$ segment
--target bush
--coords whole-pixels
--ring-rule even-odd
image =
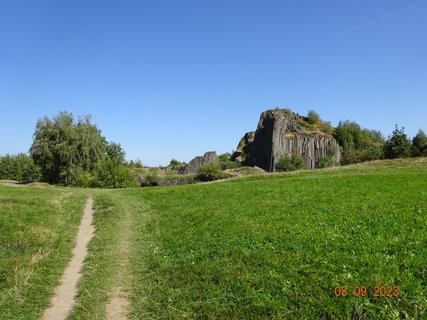
[[[321,120],[319,114],[313,110],[310,110],[308,113],[307,118],[308,116],[308,122],[311,124],[315,124],[320,123]]]
[[[6,155],[0,158],[0,179],[17,180],[15,181],[25,182],[38,181],[41,179],[40,168],[34,162],[30,157],[22,153],[15,155]]]
[[[78,173],[74,183],[75,186],[88,188],[97,186],[99,184],[97,181],[95,176],[89,172],[85,171]]]
[[[321,131],[326,133],[330,135],[332,135],[334,133],[334,129],[329,121],[322,123],[321,130]]]
[[[197,175],[197,179],[201,181],[211,181],[220,179],[223,177],[223,173],[221,169],[221,167],[219,163],[209,163],[199,168],[198,171]]]
[[[303,169],[307,168],[306,167],[304,163],[300,157],[295,154],[293,154],[289,157],[282,156],[279,160],[276,165],[276,170],[281,171],[293,171]]]
[[[397,125],[396,125],[391,137],[387,140],[384,146],[384,156],[389,159],[400,158],[410,157],[412,153],[412,148],[411,144],[409,140],[404,132],[404,126],[400,130]]]
[[[169,166],[169,167],[173,168],[178,166],[182,166],[183,164],[183,162],[181,162],[175,159],[171,159]]]
[[[351,164],[382,159],[384,158],[384,152],[383,143],[378,143],[380,144],[375,144],[359,150],[349,150],[343,153],[341,163],[342,165],[346,165]]]
[[[115,162],[108,158],[105,158],[100,164],[95,176],[95,180],[92,185],[93,187],[110,188],[118,188],[133,187],[137,186],[136,182],[136,178],[132,175],[131,171],[123,164]]]
[[[218,156],[220,162],[226,162],[230,160],[231,156],[231,154],[229,153],[225,153]],[[245,141],[244,137],[242,137],[242,139],[240,143],[239,144],[243,141],[244,143]]]
[[[332,167],[333,163],[332,158],[329,156],[320,156],[315,163],[315,168],[325,168]]]
[[[222,170],[233,169],[241,167],[241,164],[239,162],[235,161],[228,160],[226,161],[222,161],[219,163]]]
[[[135,161],[131,160],[127,163],[128,167],[133,168],[143,168],[143,165],[140,159],[138,159]]]

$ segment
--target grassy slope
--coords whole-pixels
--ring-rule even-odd
[[[36,188],[13,188],[0,185],[0,319],[38,319],[44,309],[48,306],[50,297],[53,293],[53,289],[57,284],[65,266],[70,258],[86,197],[76,190],[53,188],[44,189]]]
[[[132,319],[178,319],[182,318],[201,319],[312,318],[393,318],[406,315],[417,319],[427,316],[427,271],[426,267],[427,255],[427,162],[395,161],[336,169],[257,177],[214,184],[176,187],[125,190],[129,201],[149,202],[150,220],[135,218],[135,244],[132,262],[133,272]],[[366,286],[371,289],[367,297],[335,297],[333,287],[338,286]],[[377,286],[400,286],[400,297],[373,297],[372,287]]]
[[[94,216],[94,222],[96,229],[95,235],[89,245],[89,252],[83,268],[83,276],[80,281],[76,308],[68,319],[79,319],[86,320],[105,319],[106,313],[105,308],[111,297],[111,293],[116,286],[122,286],[125,290],[130,286],[128,277],[129,272],[123,264],[123,259],[127,259],[127,250],[123,250],[122,245],[123,241],[130,241],[133,234],[134,224],[132,220],[144,221],[145,212],[144,201],[140,198],[136,198],[126,190],[101,190],[97,191],[93,191],[95,202],[94,206],[96,210]]]

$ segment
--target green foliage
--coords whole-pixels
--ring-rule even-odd
[[[331,157],[329,156],[320,156],[315,163],[315,168],[325,168],[332,167],[333,163],[333,161]]]
[[[138,159],[135,161],[131,160],[127,163],[128,167],[133,168],[143,168],[143,165],[140,159]]]
[[[293,153],[290,157],[282,156],[279,160],[276,165],[276,170],[279,171],[293,171],[297,170],[306,169],[306,167],[304,163],[301,158],[297,155]]]
[[[171,159],[169,166],[169,167],[173,168],[184,165],[184,163],[179,161],[175,159]]]
[[[316,111],[312,110],[310,110],[307,115],[308,121],[311,124],[317,124],[321,122],[320,116],[319,115]]]
[[[345,165],[358,163],[375,160],[382,159],[384,158],[384,148],[382,143],[373,143],[367,147],[359,150],[351,149],[343,152],[342,157],[341,164]]]
[[[95,176],[94,187],[111,188],[120,188],[133,187],[137,186],[135,177],[134,177],[129,169],[123,164],[119,164],[113,160],[106,158],[100,164],[97,171]]]
[[[71,113],[63,111],[51,120],[46,117],[37,122],[33,143],[30,150],[31,156],[35,163],[41,167],[41,171],[44,181],[56,184],[89,187],[115,188],[133,186],[137,183],[127,167],[131,166],[138,167],[143,165],[139,162],[126,164],[125,159],[125,152],[119,143],[107,142],[96,125],[90,124],[91,116],[79,117],[76,121]]]
[[[74,122],[73,114],[64,111],[52,119],[46,117],[37,121],[33,143],[30,149],[31,156],[36,164],[41,167],[41,171],[44,181],[51,183],[56,183],[66,185],[71,185],[82,170],[93,174],[98,168],[100,161],[103,159],[105,150],[105,139],[100,135],[100,131],[96,126],[91,124],[89,115]]]
[[[226,161],[220,161],[219,163],[222,170],[233,169],[238,168],[242,166],[239,162],[235,161],[228,160]]]
[[[17,180],[15,181],[26,182],[37,181],[41,178],[40,171],[40,167],[38,167],[30,157],[22,153],[15,155],[7,155],[0,157],[0,179]]]
[[[400,130],[397,125],[396,125],[391,137],[387,140],[384,146],[384,156],[388,159],[401,158],[410,157],[412,152],[412,148],[411,143],[407,136],[404,132],[404,126]]]
[[[334,133],[334,129],[331,124],[331,122],[327,121],[325,122],[323,122],[321,126],[321,131],[328,134],[328,135],[332,135]]]
[[[89,172],[88,172],[83,171],[78,173],[76,178],[73,184],[74,184],[74,186],[89,188],[96,187],[98,184],[96,176],[95,176]]]
[[[125,163],[125,152],[121,146],[120,144],[113,142],[106,142],[105,150],[106,156],[108,156],[113,162],[120,163]]]
[[[357,163],[365,161],[383,159],[383,146],[384,140],[380,132],[374,130],[362,129],[358,123],[346,120],[348,121],[340,121],[338,126],[335,129],[333,135],[334,137],[342,147],[342,164],[346,164]]]
[[[422,129],[419,129],[419,130],[416,135],[412,140],[412,144],[413,156],[427,156],[427,137],[425,133]]]
[[[229,159],[230,161],[231,155],[230,153],[223,153],[225,154],[220,154],[218,157],[221,163],[222,162],[227,162]],[[243,138],[243,142],[245,140],[243,136],[242,140]],[[240,146],[240,143],[239,144]]]
[[[211,181],[220,179],[223,177],[223,173],[221,169],[221,167],[219,163],[209,163],[199,168],[197,174],[197,179],[201,181]]]
[[[240,167],[241,167],[241,164],[239,162],[230,160],[231,158],[231,154],[229,153],[225,153],[218,156],[218,157],[220,161],[219,163],[222,170],[233,169]],[[243,139],[244,142],[244,136],[242,139]]]

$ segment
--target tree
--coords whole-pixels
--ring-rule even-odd
[[[23,182],[27,182],[36,181],[40,179],[40,168],[34,164],[33,160],[26,154],[21,153],[16,155],[6,155],[0,158],[0,179],[7,179],[19,181]]]
[[[425,133],[422,129],[419,129],[419,130],[416,135],[412,140],[413,157],[414,156],[426,156],[427,154],[427,137]]]
[[[72,113],[62,111],[55,117],[52,120],[46,117],[37,121],[36,128],[34,135],[33,143],[30,149],[30,154],[35,163],[41,167],[41,171],[44,181],[51,183],[56,183],[68,185],[73,183],[80,171],[95,173],[104,155],[105,149],[104,139],[101,135],[97,126],[90,123],[90,116],[80,117],[75,121]]]
[[[411,144],[407,136],[404,132],[404,127],[400,128],[396,125],[391,137],[387,140],[384,146],[384,156],[389,159],[409,157],[411,156]]]
[[[106,143],[105,150],[106,155],[114,162],[119,163],[125,163],[125,152],[121,146],[120,144],[113,142],[104,142]]]
[[[319,115],[316,111],[312,110],[311,109],[308,113],[307,118],[308,116],[308,122],[311,124],[315,124],[320,122],[321,120]]]

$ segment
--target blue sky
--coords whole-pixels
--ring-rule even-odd
[[[312,108],[335,126],[339,120],[353,119],[364,127],[379,130],[386,136],[391,133],[395,125],[404,126],[409,136],[413,136],[419,128],[427,128],[427,1],[394,0],[256,1],[247,0],[181,1],[79,1],[27,1],[16,0],[0,2],[0,154],[26,152],[31,144],[36,121],[45,115],[51,117],[63,109],[77,114],[90,114],[108,140],[121,143],[130,159],[140,159],[147,165],[167,164],[171,158],[187,161],[211,149],[220,153],[233,151],[244,132],[255,130],[261,111],[277,107],[288,107],[302,115]]]

